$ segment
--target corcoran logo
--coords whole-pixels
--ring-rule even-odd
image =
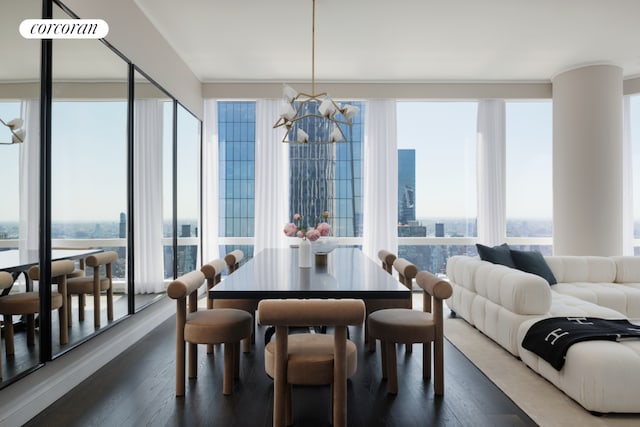
[[[106,37],[109,31],[109,26],[104,20],[100,19],[26,19],[19,25],[19,31],[22,37],[29,39],[100,39]]]

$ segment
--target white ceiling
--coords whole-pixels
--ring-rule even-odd
[[[622,67],[624,77],[640,76],[640,0],[631,0],[316,0],[316,80],[345,82],[520,81],[548,81],[557,73],[578,66],[596,63],[614,64]],[[283,82],[309,81],[311,77],[311,0],[134,0],[202,82],[251,81]]]

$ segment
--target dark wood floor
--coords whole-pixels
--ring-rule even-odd
[[[264,327],[259,327],[256,345],[250,354],[241,356],[241,379],[235,383],[233,396],[222,396],[222,346],[216,346],[213,356],[206,355],[204,346],[200,346],[198,380],[188,380],[186,396],[175,398],[175,319],[171,318],[29,422],[31,426],[272,426],[272,382],[264,373],[263,340]],[[533,426],[537,425],[456,349],[447,342],[445,347],[446,387],[445,397],[434,397],[431,383],[422,379],[422,346],[415,346],[412,354],[406,355],[403,349],[398,350],[399,395],[394,396],[386,394],[386,384],[380,380],[379,352],[369,353],[363,343],[362,328],[350,328],[351,339],[358,344],[358,371],[348,384],[348,426]],[[294,389],[294,423],[299,426],[329,426],[329,387],[301,387]]]
[[[4,346],[4,337],[0,354],[2,359],[1,386],[4,386],[16,377],[35,366],[39,364],[40,357],[39,352],[39,329],[36,329],[36,342],[34,346],[27,346],[26,332],[24,324],[15,323],[16,330],[14,339],[15,355],[7,358]],[[53,339],[52,346],[54,355],[71,348],[79,342],[96,333],[93,322],[93,309],[89,306],[85,312],[85,319],[82,323],[78,319],[78,314],[75,307],[72,314],[72,326],[69,330],[69,343],[65,345],[59,345],[59,331],[58,314],[55,309],[51,315]],[[127,296],[117,295],[114,298],[114,322],[124,317],[128,314]],[[147,295],[136,295],[136,304],[140,305],[147,304],[164,296],[164,294],[149,294]],[[107,319],[106,300],[103,296],[101,315],[101,325],[106,328],[111,322]],[[13,316],[14,323],[20,321],[20,316]]]

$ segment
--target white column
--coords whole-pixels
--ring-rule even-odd
[[[564,72],[552,78],[553,94],[553,241],[555,255],[586,255],[609,256],[622,255],[622,218],[623,214],[622,191],[622,98],[622,71],[619,67],[610,65],[592,65]]]

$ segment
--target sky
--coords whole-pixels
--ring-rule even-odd
[[[477,102],[415,102],[398,102],[398,148],[416,149],[416,218],[475,218],[477,210],[476,203],[476,136]],[[507,124],[506,134],[507,154],[507,218],[552,218],[551,176],[552,122],[550,101],[536,102],[508,102],[506,106]]]

